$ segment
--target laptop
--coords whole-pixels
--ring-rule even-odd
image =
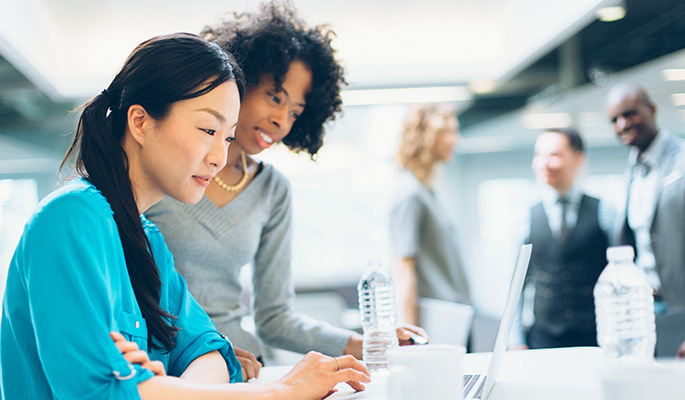
[[[516,311],[517,306],[522,290],[531,254],[532,244],[526,244],[520,248],[510,284],[504,311],[498,330],[488,369],[486,374],[469,374],[465,371],[463,391],[465,400],[477,399],[486,400],[495,382],[506,348]],[[332,400],[374,400],[387,398],[384,385],[367,385],[367,390],[359,392],[350,392],[350,388],[342,385],[343,389],[326,398]]]
[[[477,374],[465,374],[463,392],[465,400],[476,399],[486,400],[495,383],[506,348],[519,300],[523,287],[530,259],[532,248],[532,244],[526,244],[521,246],[513,273],[509,288],[503,315],[500,322],[495,342],[487,372],[485,375]]]

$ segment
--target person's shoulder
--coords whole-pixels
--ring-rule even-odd
[[[281,187],[290,187],[290,182],[283,172],[282,172],[273,165],[268,163],[264,163],[263,168],[261,172],[265,178],[271,182],[276,186]]]
[[[611,211],[612,206],[609,202],[598,197],[593,196],[583,192],[583,196],[579,205],[579,213],[582,210],[596,210],[597,214],[601,214],[607,211]]]
[[[664,131],[667,135],[666,147],[663,154],[667,157],[672,157],[675,161],[674,165],[674,169],[685,173],[685,138],[674,134],[668,131]]]
[[[151,245],[156,259],[160,257],[162,252],[166,253],[167,249],[166,243],[163,235],[156,224],[151,221],[143,214],[140,217],[143,228],[146,235]]]
[[[663,143],[664,151],[671,152],[676,151],[681,157],[685,150],[685,138],[679,135],[675,134],[669,130],[665,129],[661,129],[657,138],[662,138],[660,139]]]
[[[145,215],[141,215],[140,217],[142,225],[147,234],[151,233],[155,234],[159,233],[159,229],[156,224],[155,224],[148,219]]]
[[[583,191],[581,199],[586,199],[593,202],[599,202],[597,203],[605,202],[599,197],[593,194],[589,194],[584,192]]]
[[[251,184],[259,185],[259,189],[262,194],[278,198],[286,197],[290,196],[292,190],[291,183],[287,177],[279,170],[274,166],[272,164],[264,163],[262,171],[256,176]]]
[[[685,137],[681,134],[676,133],[670,130],[671,129],[664,129],[666,128],[659,130],[659,134],[663,134],[664,137],[669,141],[678,143],[681,145],[685,144]]]
[[[678,150],[678,155],[681,157],[685,158],[685,138],[679,136],[671,135],[673,142],[677,148]]]
[[[110,226],[113,222],[113,212],[106,199],[93,185],[82,179],[76,179],[67,183],[47,196],[39,203],[35,212],[27,224],[27,228],[32,232],[43,232],[72,229],[76,230],[91,229],[97,227]]]
[[[397,195],[403,196],[416,195],[424,191],[423,187],[419,181],[414,175],[413,173],[407,170],[397,168],[393,173],[393,177],[394,189]]]
[[[543,200],[540,199],[531,203],[530,204],[527,208],[528,211],[531,212],[535,210],[544,210],[545,205],[544,204]]]
[[[162,216],[168,214],[172,214],[180,212],[184,203],[181,202],[171,197],[165,197],[145,211],[146,220],[148,219],[154,221],[158,219]]]
[[[401,171],[396,175],[395,180],[393,200],[393,210],[421,209],[427,206],[430,202],[428,193],[429,193],[411,173],[405,171]]]
[[[74,179],[48,195],[39,203],[36,215],[40,215],[57,211],[71,215],[77,214],[92,213],[107,215],[112,215],[113,211],[106,199],[98,189],[90,183],[84,179]]]

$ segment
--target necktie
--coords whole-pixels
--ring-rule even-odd
[[[569,203],[568,199],[565,197],[561,197],[557,200],[561,205],[561,212],[560,235],[560,242],[563,243],[565,242],[567,238],[569,233],[569,229],[566,215]]]

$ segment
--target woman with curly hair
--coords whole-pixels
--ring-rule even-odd
[[[420,296],[464,304],[471,304],[469,289],[454,234],[454,229],[446,219],[446,215],[433,193],[433,179],[438,166],[451,160],[454,149],[458,142],[458,124],[455,109],[445,104],[430,104],[414,108],[406,117],[401,134],[401,139],[396,159],[401,172],[397,183],[398,191],[391,213],[390,224],[391,247],[396,264],[395,280],[398,300],[398,312],[400,321],[409,324],[418,324],[417,300]]]
[[[262,344],[302,353],[314,350],[333,356],[349,354],[362,359],[362,336],[354,332],[334,327],[293,312],[294,291],[291,276],[291,252],[292,230],[291,188],[287,179],[272,166],[251,157],[281,141],[293,152],[306,151],[313,160],[323,143],[324,123],[332,121],[341,109],[340,90],[345,81],[331,44],[334,33],[325,26],[307,27],[290,5],[273,2],[262,6],[259,13],[237,14],[201,34],[235,55],[246,75],[247,91],[241,107],[235,141],[229,149],[227,166],[218,174],[198,204],[189,206],[168,198],[149,210],[146,216],[159,226],[175,259],[178,270],[186,279],[191,291],[216,324],[218,330],[231,338],[248,378],[258,374],[260,363],[240,348],[256,354],[259,361],[264,354]],[[240,323],[248,308],[241,299],[240,269],[247,264],[252,264],[253,306],[257,337],[244,329]],[[400,342],[408,345],[409,333],[398,329]]]

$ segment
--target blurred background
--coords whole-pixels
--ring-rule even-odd
[[[658,125],[680,135],[685,134],[685,5],[682,0],[425,0],[351,0],[341,1],[293,0],[301,15],[309,24],[328,24],[338,34],[334,42],[347,73],[343,114],[328,127],[325,142],[316,162],[277,148],[259,156],[274,164],[290,178],[294,189],[294,273],[300,309],[349,328],[359,324],[353,313],[331,313],[327,293],[338,295],[341,309],[356,307],[356,283],[370,260],[387,260],[387,218],[394,156],[405,111],[414,102],[450,101],[457,105],[462,135],[455,159],[440,172],[438,191],[457,226],[479,321],[495,321],[501,312],[516,253],[527,227],[526,212],[539,195],[530,167],[535,136],[546,127],[576,126],[584,137],[589,151],[580,184],[589,192],[622,208],[627,150],[614,137],[604,112],[604,95],[613,84],[626,80],[643,85],[656,103]],[[254,11],[260,1],[174,0],[0,0],[0,290],[2,294],[7,266],[27,217],[40,199],[60,184],[56,169],[69,143],[77,115],[69,112],[107,86],[130,50],[153,35],[178,31],[198,32],[230,11]],[[488,348],[489,327],[474,348]]]

